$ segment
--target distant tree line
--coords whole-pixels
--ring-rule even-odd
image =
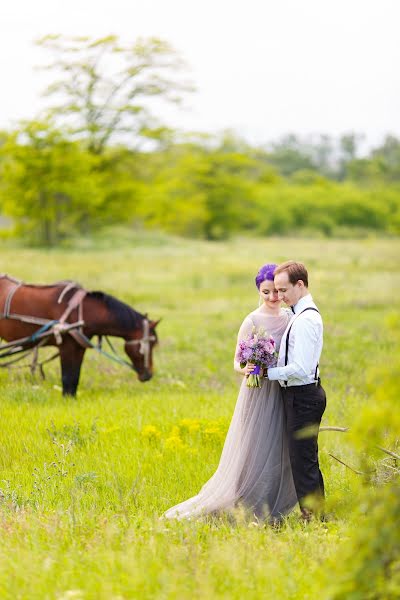
[[[180,103],[194,88],[185,78],[185,65],[169,43],[156,39],[139,40],[131,46],[122,45],[114,35],[97,40],[49,36],[38,42],[55,56],[55,62],[47,67],[54,75],[54,82],[46,91],[53,105],[35,120],[22,123],[17,129],[0,133],[0,213],[11,218],[14,225],[12,233],[30,243],[53,246],[77,234],[88,235],[101,226],[120,223],[164,230],[174,234],[217,240],[239,232],[251,232],[258,235],[304,233],[330,236],[356,234],[368,231],[394,235],[400,234],[400,139],[390,135],[366,156],[361,155],[362,135],[349,133],[337,139],[324,135],[307,139],[291,134],[270,145],[254,147],[228,130],[215,135],[178,133],[167,128],[154,117],[159,102]]]

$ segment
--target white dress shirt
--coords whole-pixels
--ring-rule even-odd
[[[315,383],[316,366],[319,362],[323,344],[323,325],[321,315],[314,310],[308,310],[302,314],[299,314],[307,307],[317,308],[310,293],[300,299],[294,307],[294,313],[283,335],[280,347],[277,367],[269,368],[267,375],[269,380],[279,380],[280,385],[294,386]],[[288,363],[285,367],[286,337],[291,324],[288,353]]]

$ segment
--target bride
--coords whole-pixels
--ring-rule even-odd
[[[234,367],[243,377],[236,405],[217,470],[197,495],[171,508],[164,513],[164,518],[192,518],[225,511],[241,505],[260,519],[278,520],[298,503],[293,481],[287,444],[284,408],[279,383],[262,378],[261,388],[249,388],[246,384],[246,377],[254,370],[254,365],[248,364],[242,369],[237,361],[235,352]],[[273,264],[266,264],[258,271],[255,281],[261,301],[259,308],[250,313],[244,320],[239,330],[236,351],[240,341],[252,333],[253,327],[264,330],[274,338],[278,350],[284,332],[292,314],[290,310],[282,308],[274,284],[274,271],[277,265]]]

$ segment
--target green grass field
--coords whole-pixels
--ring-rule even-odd
[[[158,329],[160,344],[154,355],[156,372],[152,381],[141,385],[132,373],[91,352],[86,355],[77,400],[62,398],[58,364],[48,366],[44,383],[21,371],[1,371],[0,486],[0,597],[29,599],[228,598],[304,599],[327,598],[341,552],[357,529],[357,475],[331,458],[330,452],[356,468],[361,460],[345,433],[327,432],[320,433],[320,456],[327,487],[328,507],[337,515],[332,522],[303,525],[294,513],[279,532],[239,517],[234,525],[226,519],[177,523],[158,520],[164,509],[196,493],[215,470],[236,399],[239,380],[232,367],[237,331],[244,316],[258,304],[253,275],[263,263],[294,258],[305,262],[310,272],[310,289],[325,319],[325,337],[320,373],[329,399],[323,425],[353,426],[361,409],[374,401],[374,393],[366,385],[366,373],[391,357],[391,343],[386,334],[386,320],[399,311],[400,276],[397,269],[400,241],[368,239],[356,241],[274,239],[264,240],[240,239],[222,243],[193,242],[159,237],[136,236],[118,243],[100,241],[97,248],[82,243],[80,249],[52,251],[3,248],[1,270],[28,282],[47,283],[66,278],[79,280],[86,288],[108,291],[153,318],[163,318]]]

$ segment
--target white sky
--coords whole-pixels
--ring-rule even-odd
[[[34,47],[32,40],[50,33],[99,36],[115,33],[125,41],[135,40],[139,36],[159,36],[172,43],[192,67],[191,76],[199,91],[190,99],[190,111],[163,113],[170,125],[189,130],[210,131],[232,128],[252,142],[265,143],[291,131],[300,134],[325,133],[336,135],[350,131],[365,133],[370,144],[378,143],[386,133],[400,134],[400,0],[174,0],[0,0],[0,127],[8,127],[18,119],[34,117],[43,105],[40,95],[46,81],[46,76],[33,68],[49,59],[44,50]]]

